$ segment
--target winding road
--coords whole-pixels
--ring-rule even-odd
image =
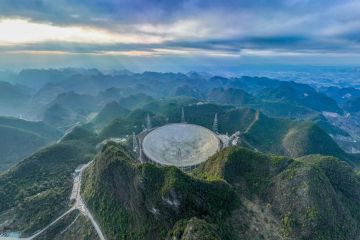
[[[35,238],[42,234],[44,232],[49,228],[59,221],[60,220],[65,216],[74,210],[75,210],[75,207],[70,208],[67,212],[66,212],[52,222],[44,228],[39,231],[33,235],[27,238],[20,238],[23,239],[30,240]]]
[[[260,115],[260,111],[256,111],[254,118],[247,128],[245,130],[243,133],[243,134],[247,134],[259,119]]]
[[[91,222],[98,235],[101,240],[105,240],[104,234],[103,234],[99,225],[96,221],[89,209],[87,207],[81,196],[81,177],[83,172],[87,167],[93,163],[93,161],[90,161],[90,162],[83,166],[78,170],[76,170],[75,175],[73,187],[73,192],[76,191],[75,202],[75,206],[73,207],[77,209],[90,219]]]
[[[33,235],[29,237],[25,238],[2,237],[0,235],[0,240],[30,240],[34,239],[39,236],[64,217],[68,214],[77,209],[84,215],[89,218],[100,239],[101,240],[106,240],[106,239],[103,234],[99,225],[96,221],[89,209],[87,207],[81,196],[81,177],[83,172],[87,167],[91,165],[93,161],[90,161],[90,162],[84,165],[79,168],[79,166],[75,171],[75,176],[73,182],[73,187],[72,192],[70,197],[70,201],[75,201],[75,203],[73,207],[72,207],[45,227],[37,232]]]
[[[75,203],[73,207],[66,212],[51,223],[46,227],[27,239],[31,240],[35,238],[45,231],[54,224],[68,214],[74,210],[77,209],[83,214],[90,219],[91,222],[98,235],[101,240],[106,240],[106,239],[103,234],[99,225],[96,221],[89,209],[87,207],[81,196],[81,186],[82,174],[85,169],[93,163],[93,161],[90,161],[90,162],[80,167],[75,170],[75,176],[73,182],[73,188],[72,193],[70,197],[70,201],[75,199]]]

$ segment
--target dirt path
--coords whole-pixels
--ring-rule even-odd
[[[255,116],[253,120],[249,125],[244,132],[244,134],[248,133],[254,125],[259,119],[260,113],[260,111],[256,111]]]

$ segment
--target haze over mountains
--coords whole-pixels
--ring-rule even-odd
[[[29,236],[42,229],[39,239],[98,239],[96,231],[87,217],[75,210],[48,228],[44,228],[73,205],[69,201],[72,185],[72,173],[78,165],[93,161],[83,174],[81,194],[107,239],[190,239],[190,235],[200,239],[357,239],[360,221],[357,206],[360,179],[357,173],[360,159],[360,110],[359,106],[360,90],[355,87],[312,85],[263,77],[228,77],[192,72],[187,74],[175,73],[114,71],[108,74],[94,69],[31,69],[3,76],[0,91],[8,94],[2,94],[0,126],[1,135],[0,178],[0,231],[19,233],[23,236]],[[236,135],[235,147],[225,148],[190,173],[184,173],[174,167],[157,167],[150,163],[143,164],[137,161],[133,151],[131,134],[142,133],[148,115],[153,127],[179,122],[183,110],[186,122],[212,128],[215,113],[218,118],[218,130],[221,134]],[[122,139],[120,145],[108,139]]]
[[[1,146],[0,165],[0,231],[5,234],[12,232],[26,237],[42,230],[36,239],[98,239],[98,234],[88,217],[78,210],[71,211],[58,221],[55,219],[78,204],[68,200],[72,192],[74,171],[79,165],[91,162],[82,175],[81,195],[107,239],[257,239],[358,239],[360,219],[358,206],[360,183],[358,172],[359,163],[360,113],[359,105],[360,91],[357,87],[319,86],[262,77],[228,77],[197,73],[123,72],[104,73],[94,69],[23,70],[3,79],[0,91],[10,93],[2,95],[0,125]],[[161,167],[148,163],[140,163],[132,150],[132,135],[143,131],[149,117],[153,127],[181,121],[182,110],[187,123],[200,125],[211,129],[217,113],[219,133],[237,136],[235,146],[223,149],[191,172],[184,172],[174,167]],[[114,142],[110,139],[120,139],[122,143]],[[32,81],[26,80],[26,71]]]
[[[224,1],[198,0],[0,0],[0,240],[286,240],[360,240],[360,2],[355,0],[323,0],[319,1],[297,0],[230,0]]]
[[[94,69],[87,70],[77,69],[62,69],[58,70],[25,70],[17,74],[13,74],[10,82],[2,82],[1,89],[5,92],[12,94],[2,95],[2,115],[20,117],[30,120],[37,120],[44,121],[59,128],[68,126],[79,121],[84,121],[89,117],[100,111],[106,104],[115,101],[121,103],[121,107],[129,110],[141,107],[155,99],[176,96],[186,96],[201,101],[206,101],[224,105],[231,105],[239,107],[248,107],[260,110],[270,117],[282,117],[300,119],[315,119],[321,117],[321,113],[329,112],[344,116],[349,113],[351,119],[356,117],[359,110],[357,106],[360,91],[355,88],[329,87],[314,88],[313,86],[294,82],[288,82],[265,78],[251,77],[227,78],[193,73],[189,74],[144,72],[140,74],[127,72],[123,73],[104,74]],[[29,78],[23,78],[28,72]],[[16,101],[21,101],[22,104],[17,104]],[[16,105],[21,105],[21,107],[13,107]]]
[[[280,128],[271,136],[265,131],[260,134],[272,140],[274,145],[290,146],[286,141],[293,139],[294,135],[317,129],[330,135],[344,150],[335,150],[355,153],[360,151],[357,141],[359,137],[358,124],[347,124],[347,122],[358,123],[360,109],[357,105],[360,96],[360,91],[355,88],[327,87],[315,88],[309,85],[266,78],[252,77],[229,78],[193,73],[188,74],[174,73],[161,73],[151,72],[137,73],[125,72],[106,74],[94,69],[63,69],[37,70],[33,69],[11,74],[11,78],[5,78],[0,87],[0,91],[8,94],[2,94],[2,115],[34,121],[40,121],[44,123],[33,123],[9,118],[1,124],[4,134],[10,131],[19,131],[23,134],[30,134],[31,128],[24,129],[19,123],[48,125],[53,127],[53,132],[63,132],[80,122],[85,123],[97,132],[108,129],[121,119],[123,126],[127,121],[130,126],[134,120],[125,120],[131,117],[130,111],[137,109],[144,109],[160,115],[159,121],[165,122],[160,116],[168,113],[163,111],[178,111],[180,106],[188,106],[190,112],[200,110],[193,110],[191,106],[200,102],[228,106],[210,110],[207,123],[211,122],[211,114],[218,113],[220,118],[224,123],[220,122],[220,129],[231,134],[242,127],[238,122],[235,127],[231,121],[237,121],[236,116],[243,118],[251,112],[236,115],[235,111],[242,111],[246,108],[254,109],[261,112],[259,122],[264,121],[263,127],[267,124],[279,124]],[[46,137],[34,146],[39,147],[55,139]],[[263,139],[258,142],[269,150],[272,144],[265,146]],[[277,152],[283,154],[294,151],[284,149]],[[277,119],[279,118],[289,118],[293,120]],[[317,126],[310,128],[311,123]],[[36,135],[44,134],[37,131]],[[139,131],[142,126],[136,126]],[[304,134],[308,139],[313,138]],[[199,121],[191,114],[195,121]],[[14,161],[21,159],[14,157]],[[254,114],[247,118],[252,119]],[[303,151],[297,148],[297,152]]]

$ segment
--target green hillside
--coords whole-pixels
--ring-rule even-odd
[[[53,101],[46,105],[42,111],[41,116],[43,121],[51,125],[59,128],[66,129],[78,122],[85,121],[89,114],[100,110],[101,106],[97,101],[96,97],[84,94],[80,94],[73,92],[67,92],[58,95]]]
[[[243,108],[239,109],[234,109],[227,111],[224,113],[219,115],[218,118],[218,127],[220,132],[223,133],[227,133],[232,134],[238,131],[243,132],[245,132],[247,129],[256,118],[256,116],[258,112],[252,109],[248,108]]]
[[[67,240],[71,239],[84,240],[98,240],[99,238],[89,219],[82,214],[79,210],[74,210],[44,232],[35,238],[38,240],[46,240],[50,239],[55,240]]]
[[[46,139],[35,133],[15,128],[6,126],[0,126],[0,171],[4,171],[13,165],[18,161],[27,155],[30,154],[41,147],[46,145],[47,142]]]
[[[113,143],[107,143],[97,157],[94,164],[85,171],[83,185],[83,196],[95,216],[108,239],[174,239],[179,240],[202,239],[207,240],[230,239],[234,240],[247,239],[330,239],[355,239],[359,234],[360,218],[358,202],[360,198],[360,179],[348,164],[335,158],[312,155],[297,159],[262,154],[236,147],[228,148],[217,153],[190,174],[183,173],[174,167],[157,167],[151,164],[136,163],[130,151],[124,146]]]
[[[263,152],[285,155],[292,157],[298,157],[310,154],[319,154],[336,156],[344,160],[352,158],[344,152],[327,133],[314,123],[305,121],[294,121],[285,119],[269,118],[262,114],[261,113],[259,118],[249,130],[249,131],[242,136],[246,144],[253,148]]]
[[[305,102],[304,97],[296,97],[297,93],[290,87],[286,87],[287,90],[279,88],[272,89],[274,88],[265,89],[261,94],[255,95],[255,97],[241,89],[233,88],[224,89],[222,88],[214,88],[208,95],[208,100],[213,103],[245,107],[250,107],[263,112],[272,117],[280,117],[300,119],[306,119],[317,115],[320,108],[321,107],[313,109],[312,105]],[[313,100],[316,102],[319,100]]]
[[[133,111],[124,118],[118,118],[114,120],[101,131],[99,135],[103,138],[119,137],[123,137],[126,135],[132,134],[133,132],[138,133],[142,131],[146,124],[147,115],[149,114],[150,119],[153,127],[159,126],[165,124],[165,119],[161,116],[155,115],[151,112],[139,109]]]
[[[91,145],[96,145],[99,141],[98,135],[97,135],[91,131],[85,128],[80,126],[76,126],[72,131],[65,135],[61,140],[62,142],[73,141],[71,140],[79,141]]]
[[[294,160],[255,153],[250,151],[236,148],[230,148],[219,153],[203,164],[196,170],[195,175],[208,179],[224,179],[234,186],[242,202],[241,207],[233,211],[228,223],[233,229],[233,239],[340,239],[358,239],[360,222],[358,202],[360,198],[360,179],[348,164],[331,157],[323,157],[319,155],[314,155]]]
[[[53,220],[65,212],[68,207],[73,178],[72,175],[75,169],[78,165],[86,163],[91,160],[94,151],[92,145],[87,144],[80,140],[66,140],[43,149],[30,156],[12,168],[7,172],[0,174],[0,224],[3,228],[11,230],[20,231],[25,236],[31,234],[47,225]]]
[[[141,164],[136,161],[132,151],[125,146],[109,142],[103,147],[95,158],[94,163],[84,173],[82,195],[108,239],[166,239],[189,240],[195,237],[206,240],[269,239],[352,239],[359,234],[360,215],[357,204],[360,199],[360,180],[347,163],[334,158],[311,154],[333,155],[345,160],[350,159],[319,126],[310,122],[268,117],[260,112],[249,108],[238,108],[214,104],[194,103],[188,98],[177,98],[170,100],[153,101],[144,105],[144,109],[135,109],[123,117],[117,118],[104,128],[98,136],[87,128],[77,127],[64,137],[61,142],[46,148],[27,158],[9,171],[0,175],[0,225],[5,223],[6,228],[20,230],[24,235],[32,233],[63,213],[69,206],[68,198],[72,184],[72,173],[78,165],[93,159],[95,145],[102,140],[111,137],[123,137],[133,132],[140,132],[146,123],[146,118],[149,114],[153,127],[174,121],[178,122],[183,108],[187,122],[211,128],[215,114],[218,114],[219,132],[232,134],[238,130],[240,134],[239,144],[251,149],[235,147],[227,148],[217,153],[191,173],[185,173],[174,167],[158,167],[149,163]],[[64,226],[74,222],[80,239],[92,238],[95,232],[86,229],[90,224],[83,219],[77,220],[75,211],[42,235],[43,240],[49,237],[59,239]],[[72,240],[75,229],[71,227],[67,235]],[[267,155],[256,151],[288,156]]]
[[[310,119],[320,114],[316,111],[307,107],[296,104],[286,101],[273,101],[265,100],[258,104],[252,104],[251,107],[257,109],[258,109],[268,116],[273,117],[287,118],[296,119]]]
[[[128,109],[132,109],[131,110],[143,107],[145,105],[154,100],[153,98],[144,94],[134,94],[136,95],[131,95],[126,97],[120,98],[119,101],[120,105]]]
[[[173,234],[181,229],[173,229],[174,224],[180,221],[179,228],[184,224],[184,220],[195,217],[206,220],[204,221],[195,221],[199,228],[210,228],[206,222],[213,224],[219,224],[228,215],[230,210],[236,206],[236,198],[230,186],[223,181],[214,181],[210,182],[190,177],[174,167],[159,168],[151,164],[137,165],[130,152],[120,145],[109,143],[103,149],[96,159],[94,164],[85,171],[83,185],[83,196],[90,208],[94,213],[108,239],[150,239],[163,239],[169,234]],[[226,236],[225,228],[219,228],[218,235]]]
[[[63,128],[65,129],[79,121],[80,121],[84,120],[84,116],[81,116],[59,104],[54,104],[45,110],[43,116],[43,121],[50,125],[54,126],[58,128]]]
[[[333,141],[331,137],[318,127],[317,125],[309,123],[310,124],[300,124],[296,126],[289,129],[289,130],[282,140],[282,145],[289,156],[294,157],[302,156],[315,153],[328,155],[335,156],[342,158],[346,155],[337,144]]]
[[[336,126],[331,124],[323,115],[318,115],[311,119],[311,121],[315,123],[323,130],[330,135],[336,136],[337,135],[348,137],[349,135],[350,137],[349,133],[348,133],[342,129]]]
[[[239,145],[263,152],[278,154],[293,157],[298,157],[310,154],[315,154],[332,155],[340,158],[344,160],[349,160],[353,158],[344,152],[325,131],[329,131],[329,133],[343,133],[317,117],[316,121],[321,125],[308,121],[297,121],[288,119],[268,117],[260,112],[249,108],[235,108],[231,106],[211,104],[207,103],[196,104],[192,103],[192,99],[184,98],[178,99],[154,101],[144,106],[146,110],[138,109],[132,112],[123,118],[118,118],[114,120],[101,131],[100,135],[102,138],[115,137],[121,137],[142,131],[146,123],[147,114],[151,116],[152,127],[160,126],[166,123],[176,122],[180,122],[181,118],[181,109],[184,108],[185,118],[185,122],[203,126],[212,130],[213,121],[216,113],[218,116],[218,128],[220,133],[231,135],[238,131],[241,133]]]
[[[111,102],[104,106],[104,107],[97,115],[92,121],[91,123],[95,128],[96,129],[101,129],[112,121],[117,118],[122,118],[126,117],[129,113],[130,111],[127,109],[121,106],[119,103],[115,102]]]
[[[209,93],[208,98],[209,101],[219,104],[232,105],[239,106],[247,104],[255,103],[257,100],[251,95],[244,91],[240,89],[228,88],[230,89],[216,88]]]
[[[197,99],[204,99],[205,97],[203,92],[202,92],[198,89],[194,87],[191,87],[187,85],[183,85],[185,86],[181,86],[176,89],[175,96],[186,96]]]
[[[349,165],[334,158],[333,157],[309,156],[299,159],[272,180],[271,187],[267,190],[271,194],[270,203],[275,213],[278,215],[282,222],[284,234],[299,239],[357,239],[359,235],[359,229],[360,219],[358,202],[360,198],[360,192],[359,188],[360,180]]]
[[[100,106],[98,106],[96,98],[90,95],[83,94],[79,94],[74,92],[67,92],[58,95],[55,100],[52,101],[49,105],[51,106],[57,104],[58,104],[79,114],[85,115],[97,109]]]
[[[10,117],[4,117],[0,116],[0,125],[17,128],[20,129],[32,132],[34,132],[48,139],[52,139],[60,137],[62,134],[60,131],[47,124],[43,122],[28,121],[26,120]]]
[[[32,122],[14,118],[0,117],[0,172],[5,170],[12,166],[25,157],[34,152],[40,148],[54,141],[61,136],[61,132],[41,122]]]
[[[144,109],[150,111],[154,113],[168,117],[170,122],[176,121],[180,121],[181,115],[181,108],[189,105],[194,104],[198,101],[193,98],[184,96],[176,96],[178,97],[174,97],[158,100],[152,101],[142,107],[142,109]]]
[[[167,235],[167,239],[186,240],[198,239],[201,240],[221,240],[221,238],[218,233],[219,229],[216,225],[207,223],[205,220],[199,219],[195,217],[194,217],[189,220],[183,220],[176,223],[173,229]]]
[[[304,84],[300,84],[292,82],[282,82],[278,87],[274,88],[267,88],[263,90],[259,97],[264,100],[278,101],[288,103],[290,103],[308,108],[320,112],[324,111],[341,113],[342,111],[337,104],[335,100],[321,93],[317,92],[309,86]]]
[[[231,109],[235,108],[231,106],[220,106],[220,105],[205,103],[207,104],[194,104],[184,107],[185,117],[186,122],[194,124],[197,124],[206,127],[210,129],[212,128],[214,117],[216,113],[220,116],[226,112]],[[181,111],[180,109],[176,115],[179,120],[178,121],[180,120],[181,115]]]

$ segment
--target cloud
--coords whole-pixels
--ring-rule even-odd
[[[0,45],[22,44],[27,43],[50,42],[57,41],[61,42],[84,43],[96,43],[100,44],[119,43],[158,43],[163,41],[160,37],[154,36],[147,36],[138,34],[127,33],[129,34],[122,34],[108,31],[92,27],[70,26],[55,26],[50,24],[29,22],[28,20],[20,19],[4,19],[0,21]]]
[[[277,56],[311,56],[321,54],[331,56],[360,54],[360,14],[360,2],[353,0],[321,0],[317,1],[303,0],[232,0],[224,1],[202,0],[182,0],[176,1],[154,0],[3,0],[0,3],[0,51],[34,54],[37,50],[40,54],[86,54],[90,55],[147,57],[182,56],[241,57],[249,55],[262,57]]]

